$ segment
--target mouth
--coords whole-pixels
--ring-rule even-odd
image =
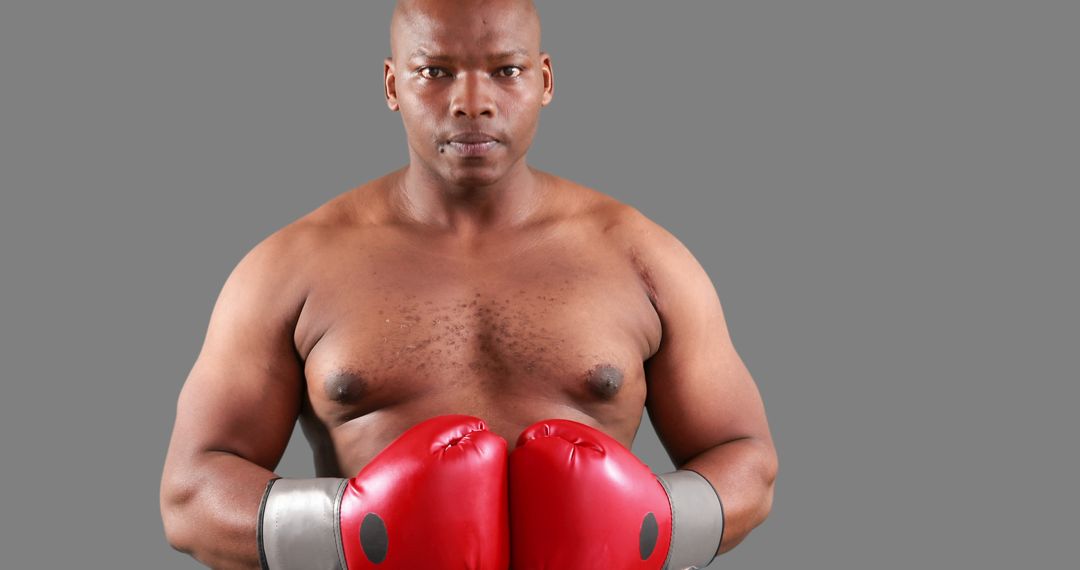
[[[468,131],[455,134],[449,138],[449,142],[472,143],[483,143],[498,140],[494,136],[482,131]]]
[[[468,132],[458,134],[451,137],[448,141],[447,145],[457,154],[464,156],[481,156],[486,154],[496,147],[500,142],[489,134],[481,132]]]

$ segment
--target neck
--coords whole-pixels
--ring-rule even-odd
[[[484,186],[466,186],[452,184],[414,163],[399,171],[391,185],[390,196],[391,203],[401,216],[411,223],[422,225],[460,237],[467,238],[495,230],[511,228],[527,221],[538,211],[543,202],[544,187],[540,174],[529,167],[523,157],[504,177],[492,184]]]

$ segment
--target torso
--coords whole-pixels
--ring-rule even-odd
[[[596,427],[630,447],[642,416],[646,392],[643,364],[659,345],[661,324],[628,249],[609,232],[621,205],[608,197],[563,181],[560,187],[566,204],[542,222],[495,239],[473,252],[450,251],[398,224],[357,223],[348,216],[319,213],[320,248],[304,266],[313,277],[293,335],[306,375],[306,392],[300,422],[314,453],[317,476],[351,476],[408,427],[431,416],[454,413],[478,416],[513,448],[522,429],[541,419],[567,418]],[[378,188],[356,190],[377,193]]]

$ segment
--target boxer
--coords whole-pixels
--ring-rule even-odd
[[[383,79],[386,106],[401,116],[408,144],[409,164],[340,195],[267,236],[243,256],[226,280],[214,305],[201,350],[179,394],[175,422],[162,476],[160,500],[165,536],[172,547],[213,568],[287,567],[311,560],[352,567],[486,568],[499,558],[503,531],[510,536],[509,557],[525,567],[595,566],[597,552],[607,552],[612,570],[628,559],[631,569],[700,564],[734,547],[769,514],[778,464],[759,391],[731,342],[718,296],[704,269],[679,239],[635,209],[593,189],[531,167],[526,158],[542,111],[553,99],[552,57],[541,49],[540,17],[530,0],[401,0],[394,9]],[[676,470],[655,477],[628,455],[645,409]],[[284,477],[275,471],[298,421],[312,451],[315,477]],[[475,434],[461,447],[478,453],[432,459],[422,451],[462,429]],[[620,63],[638,81],[680,82],[662,70]],[[507,485],[507,527],[494,524],[490,511],[500,485]],[[439,430],[409,432],[426,421],[450,415],[477,418]],[[417,511],[408,496],[447,496],[439,509]],[[495,482],[500,447],[491,437],[507,442],[506,483]],[[565,456],[569,436],[592,442]],[[595,502],[567,502],[558,497],[604,498],[603,513]],[[664,100],[635,113],[666,113]],[[610,534],[583,534],[583,520]],[[601,72],[618,53],[596,59]],[[445,548],[456,536],[467,543]],[[462,481],[465,466],[476,478]]]

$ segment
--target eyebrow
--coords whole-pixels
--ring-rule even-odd
[[[429,52],[421,46],[410,54],[409,59],[413,59],[419,57],[423,57],[432,60],[438,60],[443,61],[453,59],[449,56],[440,54],[436,54]],[[528,57],[531,53],[523,48],[517,48],[510,50],[501,52],[487,56],[491,60],[496,60],[505,59],[517,55]]]

